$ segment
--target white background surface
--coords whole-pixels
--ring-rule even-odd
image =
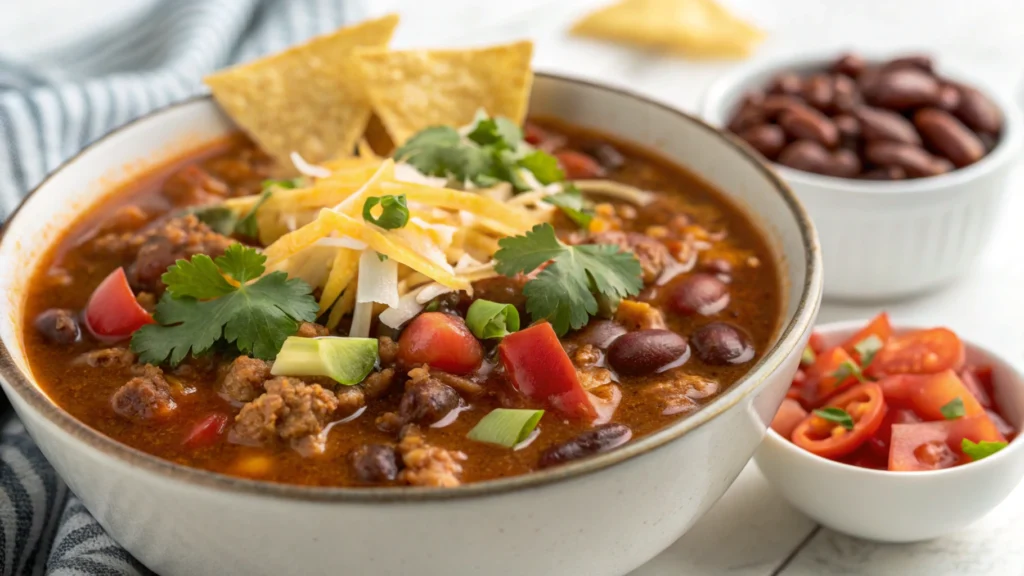
[[[782,501],[751,463],[728,493],[692,531],[633,576],[737,574],[747,576],[837,574],[862,575],[1024,575],[1024,488],[1018,490],[997,511],[961,533],[923,544],[886,546],[855,540],[820,528]],[[1019,90],[1024,73],[1024,3],[1014,0],[731,0],[726,3],[756,21],[771,34],[755,57],[856,48],[873,52],[925,50],[1007,92]],[[470,45],[527,37],[536,41],[535,68],[627,86],[686,110],[696,110],[702,93],[715,78],[736,63],[680,61],[566,36],[567,25],[603,0],[518,0],[509,3],[490,0],[364,0],[348,3],[352,14],[367,15],[398,11],[404,16],[395,43],[398,47]],[[1024,170],[1019,169],[992,244],[974,269],[966,272],[962,280],[943,291],[910,301],[858,306],[825,303],[821,321],[868,317],[884,306],[896,319],[924,324],[944,324],[1024,365],[1024,223]],[[0,56],[22,60],[138,12],[155,0],[0,0]]]

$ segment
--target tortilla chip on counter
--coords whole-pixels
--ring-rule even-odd
[[[363,134],[371,114],[371,109],[355,54],[357,48],[386,48],[398,22],[398,15],[390,15],[338,30],[282,52],[208,76],[204,80],[223,109],[258,144],[282,165],[291,165],[289,154],[294,151],[310,162],[315,163],[349,154]]]
[[[761,30],[731,14],[714,0],[623,0],[588,15],[576,23],[571,30],[572,34],[634,45],[651,49],[678,53],[695,58],[742,58],[750,55],[765,36]]]
[[[436,125],[461,126],[472,123],[477,110],[483,109],[491,116],[504,116],[519,124],[525,119],[532,82],[531,61],[533,46],[531,42],[521,41],[509,44],[477,49],[388,51],[382,50],[362,50],[358,55],[373,109],[395,144],[400,145],[419,130]]]

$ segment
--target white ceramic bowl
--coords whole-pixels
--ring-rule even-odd
[[[747,377],[691,417],[602,456],[529,475],[445,489],[415,488],[320,488],[267,483],[226,476],[180,466],[114,442],[78,422],[50,401],[34,382],[24,355],[22,307],[32,267],[61,230],[78,214],[101,199],[110,186],[146,164],[234,132],[235,128],[209,99],[194,100],[159,111],[102,139],[50,176],[8,222],[0,247],[0,287],[8,312],[0,317],[0,373],[6,393],[45,455],[105,529],[148,567],[165,576],[196,574],[307,574],[441,575],[486,573],[494,575],[622,575],[644,563],[677,539],[722,495],[752,455],[787,389],[819,308],[822,280],[820,256],[813,227],[788,188],[747,149],[690,116],[624,92],[553,76],[537,75],[532,98],[532,113],[553,116],[641,143],[694,170],[745,207],[761,225],[780,261],[786,302],[778,339]]]
[[[994,150],[974,165],[935,177],[892,182],[867,181],[823,176],[778,165],[774,166],[806,206],[820,234],[825,266],[825,297],[852,300],[875,300],[904,297],[937,288],[968,272],[988,240],[1024,136],[1024,123],[1019,107],[978,80],[939,66],[939,73],[983,90],[1003,109],[1005,124],[1001,140]],[[724,127],[746,92],[763,87],[781,71],[809,72],[825,69],[836,57],[798,57],[760,61],[721,77],[707,92],[702,108],[703,117],[714,126]]]
[[[794,506],[821,524],[834,530],[864,539],[888,542],[909,542],[931,539],[962,529],[995,508],[1019,485],[1024,474],[1024,438],[1018,436],[1006,448],[984,460],[945,470],[920,472],[894,472],[865,469],[825,459],[800,448],[770,429],[754,459],[772,486]],[[965,340],[968,364],[992,366],[996,400],[1008,422],[1019,431],[1024,425],[1024,377],[1019,370],[1005,360],[975,344]],[[827,324],[814,329],[823,336],[826,346],[836,346],[864,327],[865,321]],[[915,327],[895,325],[896,333],[908,331]]]

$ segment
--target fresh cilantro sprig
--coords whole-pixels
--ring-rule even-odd
[[[542,200],[560,208],[562,212],[582,229],[587,229],[593,218],[593,213],[583,198],[579,190],[574,187],[571,187],[564,191],[547,196]]]
[[[823,419],[840,425],[847,430],[854,430],[855,424],[850,414],[841,408],[835,407],[826,407],[826,408],[814,410],[813,413],[817,416]]]
[[[596,244],[592,245],[568,246],[558,240],[551,225],[544,222],[521,236],[507,237],[499,240],[500,249],[494,254],[497,273],[509,276],[531,272],[547,263],[537,276],[526,283],[524,291],[527,300],[526,307],[533,320],[547,319],[559,335],[566,333],[570,328],[577,329],[585,325],[598,311],[598,297],[616,302],[626,297],[638,294],[643,286],[641,266],[633,254],[620,251],[617,246]]]
[[[953,420],[965,416],[965,406],[961,397],[957,396],[940,408],[940,412],[946,420]]]
[[[223,235],[235,235],[247,238],[258,238],[258,228],[256,218],[257,211],[270,197],[275,189],[293,189],[301,186],[303,182],[302,178],[294,178],[292,179],[270,179],[262,181],[262,192],[260,197],[249,211],[241,216],[231,209],[219,204],[195,208],[191,211],[200,221],[204,223],[214,231]]]
[[[275,357],[286,338],[296,332],[301,321],[315,321],[318,307],[310,286],[301,280],[288,278],[285,272],[274,272],[262,277],[266,257],[253,248],[234,244],[228,247],[224,255],[213,259],[205,255],[195,255],[190,261],[178,260],[161,278],[168,288],[156,307],[154,317],[158,323],[144,326],[132,336],[131,348],[143,363],[177,365],[189,354],[200,355],[208,351],[221,339],[242,352],[268,361]]]
[[[981,441],[976,443],[964,437],[961,443],[961,448],[964,454],[971,458],[972,461],[977,461],[992,455],[1007,447],[1008,443],[1001,441]]]

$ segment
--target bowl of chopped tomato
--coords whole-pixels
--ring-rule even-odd
[[[1024,419],[1024,375],[1008,361],[946,328],[894,326],[885,312],[870,321],[834,323],[819,327],[812,336],[789,391],[755,459],[762,472],[790,503],[822,524],[841,532],[866,539],[894,542],[927,540],[958,530],[995,508],[1019,483],[1024,471],[1024,441],[1016,440]]]

